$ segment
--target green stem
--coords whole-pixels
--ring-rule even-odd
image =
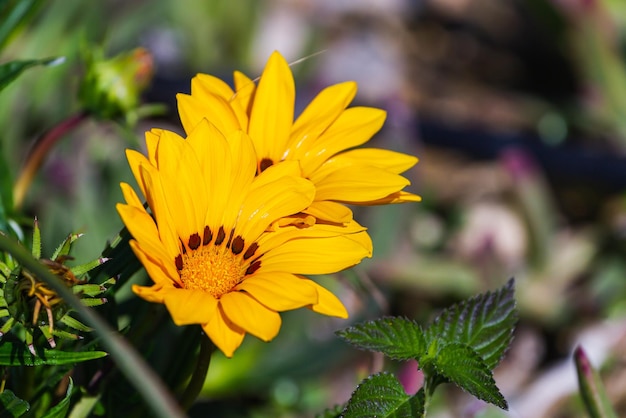
[[[203,335],[201,339],[200,351],[198,355],[197,365],[187,387],[181,397],[180,404],[185,410],[189,409],[199,395],[204,384],[209,367],[212,354],[215,350],[215,346],[208,337]]]
[[[80,300],[58,277],[53,274],[37,260],[35,260],[27,250],[5,235],[0,234],[0,250],[10,253],[23,266],[52,288],[71,308],[75,310],[84,322],[95,330],[96,334],[101,338],[101,343],[114,360],[121,371],[143,397],[146,404],[152,409],[154,416],[163,418],[178,417],[186,417],[184,413],[173,398],[156,373],[148,366],[144,360],[123,337],[91,309],[84,306]]]

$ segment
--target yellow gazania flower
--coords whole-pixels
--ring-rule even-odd
[[[130,245],[154,282],[152,287],[133,286],[133,291],[148,302],[164,303],[177,325],[200,324],[208,336],[228,356],[232,356],[247,332],[267,342],[278,333],[281,323],[278,312],[304,307],[329,316],[347,317],[347,312],[339,300],[327,290],[298,274],[328,274],[352,266],[371,255],[372,243],[364,228],[354,222],[344,227],[318,224],[278,227],[275,221],[303,210],[313,201],[314,187],[311,182],[300,177],[298,163],[292,162],[277,164],[260,174],[256,174],[256,157],[251,140],[243,131],[234,131],[226,137],[204,119],[185,139],[170,131],[154,130],[146,134],[148,157],[129,149],[127,156],[133,173],[150,208],[148,213],[135,191],[126,183],[121,184],[126,204],[117,204],[118,212],[134,238]]]
[[[417,163],[416,157],[392,151],[372,148],[352,149],[365,143],[382,127],[386,114],[383,110],[367,107],[347,107],[356,95],[357,87],[356,82],[346,82],[330,86],[319,93],[294,122],[295,89],[293,76],[288,64],[278,52],[274,52],[269,59],[257,85],[239,71],[234,73],[235,90],[216,77],[201,73],[192,79],[191,95],[177,94],[179,114],[185,131],[189,132],[205,117],[225,134],[239,130],[247,132],[252,139],[257,153],[258,173],[280,161],[296,160],[301,163],[302,177],[312,180],[316,187],[315,201],[306,212],[321,219],[337,222],[348,222],[352,217],[352,212],[342,204],[366,205],[420,201],[419,196],[401,190],[411,183],[400,174]]]

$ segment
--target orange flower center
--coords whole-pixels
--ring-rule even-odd
[[[181,279],[186,289],[201,290],[207,292],[216,298],[218,298],[224,294],[229,292],[243,279],[246,269],[242,262],[241,258],[230,251],[224,251],[225,247],[209,245],[211,246],[203,246],[193,251],[189,251],[182,256],[183,262],[183,268],[181,272]]]
[[[240,236],[233,237],[232,231],[227,241],[223,226],[218,229],[215,240],[212,232],[207,225],[204,229],[202,239],[199,234],[192,234],[187,241],[187,246],[183,245],[182,252],[174,260],[185,289],[201,290],[210,294],[215,298],[219,298],[230,291],[243,280],[245,276],[253,274],[261,265],[260,256],[253,259],[259,244],[253,243],[246,248],[244,239]]]

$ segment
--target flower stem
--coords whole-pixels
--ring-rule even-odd
[[[64,135],[76,127],[87,117],[88,113],[82,112],[70,117],[64,120],[44,134],[35,144],[27,159],[26,163],[22,169],[13,189],[14,208],[19,209],[23,203],[26,193],[37,171],[41,165],[45,157],[49,152],[53,145]]]
[[[185,390],[180,399],[181,406],[184,410],[188,410],[199,395],[204,384],[209,367],[212,354],[215,350],[215,346],[208,337],[203,335],[201,339],[200,350],[197,360],[197,365]]]

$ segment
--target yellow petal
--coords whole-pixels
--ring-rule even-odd
[[[336,223],[343,224],[350,222],[353,215],[351,210],[343,204],[329,201],[315,201],[307,208],[303,212],[311,215],[319,219]]]
[[[309,282],[316,288],[318,295],[318,303],[310,306],[310,309],[317,313],[342,318],[348,318],[348,313],[342,302],[332,293],[323,287],[312,281]],[[301,279],[304,280],[309,280],[305,279]]]
[[[206,119],[213,124],[225,135],[241,128],[232,108],[226,100],[216,95],[208,95],[201,97],[196,97],[184,94],[176,94],[179,114],[185,132],[190,133],[202,119]]]
[[[359,148],[336,155],[329,160],[323,165],[331,163],[337,166],[359,165],[366,166],[372,166],[387,170],[393,173],[398,174],[402,173],[412,167],[418,162],[418,158],[414,156],[389,150],[372,148]]]
[[[274,52],[270,57],[261,76],[252,106],[249,124],[248,133],[254,142],[258,158],[270,158],[275,162],[282,160],[283,153],[286,149],[293,122],[295,99],[295,86],[293,76],[287,62],[278,52]]]
[[[410,184],[409,180],[401,176],[379,168],[370,166],[350,166],[337,169],[329,173],[324,177],[320,179],[315,176],[310,179],[316,184],[316,200],[332,200],[346,202],[362,202],[374,200],[382,198],[392,193],[399,191]]]
[[[211,295],[203,291],[174,288],[165,292],[164,298],[164,302],[175,324],[180,326],[191,324],[207,324],[217,312],[218,301]]]
[[[173,274],[172,270],[175,271],[174,260],[170,261],[166,258],[159,257],[159,252],[156,251],[148,246],[144,247],[135,240],[131,240],[129,244],[134,253],[142,264],[151,279],[157,284],[161,284],[164,286],[173,286],[175,282],[179,286],[183,285],[177,272]]]
[[[353,99],[357,91],[357,86],[355,82],[344,82],[326,88],[319,93],[310,103],[296,120],[293,125],[291,134],[288,154],[289,158],[300,159],[310,144],[314,143],[321,133],[329,127],[340,115]]]
[[[383,125],[386,115],[385,111],[378,109],[366,107],[354,107],[345,110],[326,131],[324,131],[315,143],[310,145],[301,160],[303,176],[307,177],[317,169],[325,161],[339,152],[361,145],[369,140]]]
[[[351,202],[351,204],[360,205],[365,205],[369,206],[378,205],[392,204],[412,202],[419,202],[422,200],[421,196],[410,193],[403,191],[393,193],[380,199],[368,201],[360,202]]]
[[[270,309],[278,312],[300,308],[309,305],[313,305],[318,303],[318,297],[315,288],[305,281],[296,277],[292,274],[284,272],[274,272],[276,273],[256,274],[247,278],[234,289],[245,291],[258,301]]]
[[[263,255],[259,272],[289,271],[299,274],[327,274],[337,272],[357,264],[365,257],[371,257],[372,246],[371,240],[366,232],[326,238],[308,239],[292,239],[269,251]]]
[[[120,183],[121,188],[123,196],[128,205],[138,208],[143,209],[143,204],[132,187],[126,183]]]
[[[236,70],[234,73],[235,95],[231,102],[236,101],[240,103],[241,107],[245,110],[248,115],[250,115],[252,105],[256,90],[256,85],[253,80],[252,80],[242,73]],[[248,126],[242,127],[247,133]]]
[[[230,104],[233,111],[238,120],[240,127],[246,129],[248,125],[248,120],[247,109],[242,101],[234,100],[236,94],[229,85],[220,79],[214,76],[206,74],[198,74],[192,79],[191,92],[192,96],[200,98],[205,97],[212,94],[220,97]]]
[[[222,295],[219,301],[225,315],[236,325],[247,332],[265,341],[269,341],[275,337],[279,331],[281,323],[280,315],[275,311],[269,309],[258,302],[250,296],[243,292],[232,292]]]
[[[126,156],[132,173],[135,178],[137,183],[140,188],[143,195],[147,197],[146,187],[145,182],[143,178],[141,173],[140,166],[145,165],[152,165],[146,157],[142,154],[134,150],[126,149]]]
[[[143,299],[149,302],[154,303],[163,303],[164,297],[162,290],[163,286],[160,284],[156,284],[150,287],[135,285],[137,284],[132,284],[132,291],[137,295]]]
[[[153,129],[145,133],[146,146],[149,162],[157,167],[156,155],[158,144],[162,130],[160,129]]]
[[[218,306],[217,314],[214,315],[207,324],[202,325],[203,330],[216,346],[218,348],[228,357],[232,357],[235,351],[241,344],[245,335],[245,331],[233,323],[225,316],[223,311],[219,305]]]

